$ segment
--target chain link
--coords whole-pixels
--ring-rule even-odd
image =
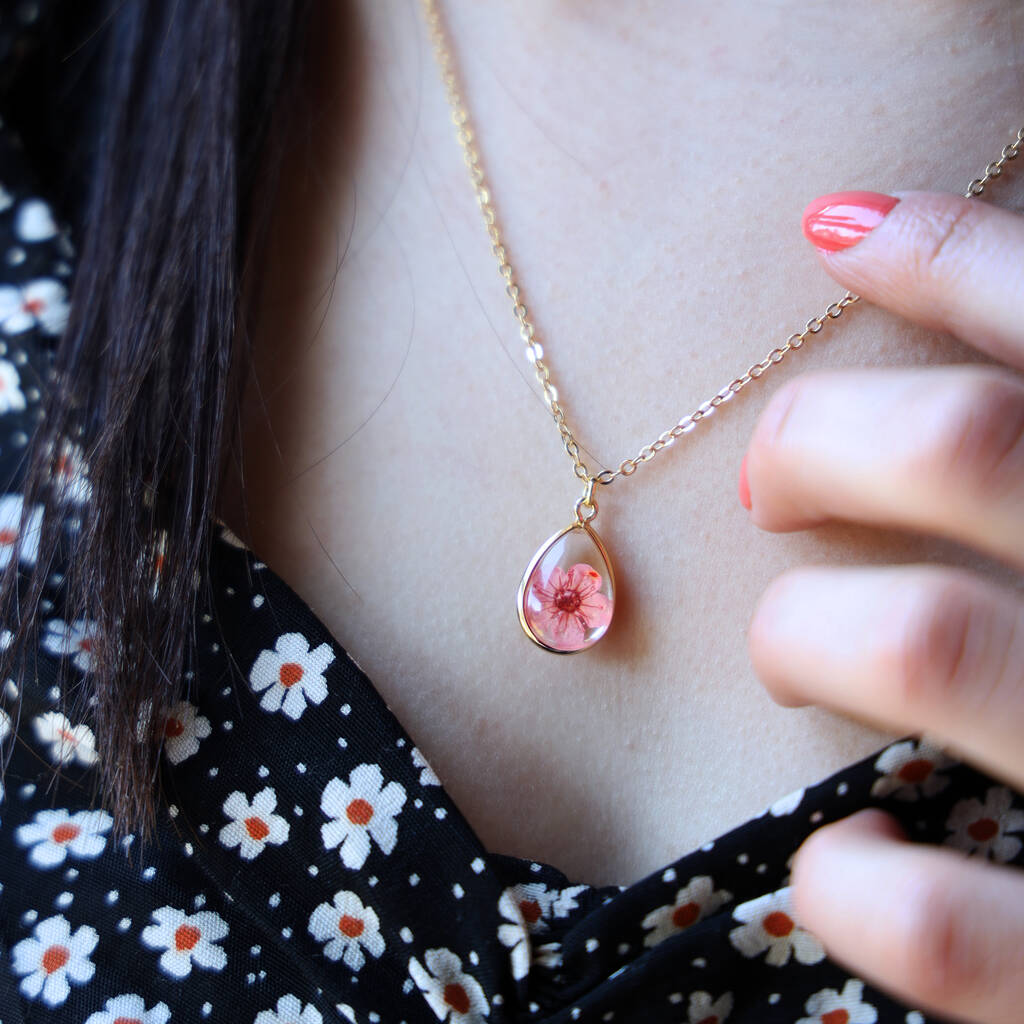
[[[843,297],[829,305],[823,313],[808,320],[803,329],[791,335],[762,359],[649,443],[643,446],[635,456],[623,460],[614,470],[604,469],[594,475],[581,455],[580,446],[567,422],[547,365],[543,360],[543,350],[524,304],[497,223],[497,219],[476,147],[467,109],[459,89],[436,0],[421,0],[431,41],[451,110],[456,132],[486,226],[493,254],[498,261],[506,292],[513,303],[513,313],[519,325],[528,360],[532,363],[544,399],[559,432],[564,449],[572,461],[575,475],[588,485],[587,495],[592,493],[592,481],[604,485],[611,484],[617,477],[630,477],[638,468],[714,413],[719,406],[784,359],[788,352],[798,349],[829,322],[838,319],[846,308],[860,299],[848,290]],[[980,195],[991,181],[1001,175],[1006,164],[1019,156],[1024,148],[1024,128],[1020,128],[1014,141],[1004,147],[999,158],[987,166],[982,177],[973,180],[963,195],[968,198]],[[590,509],[590,498],[583,506]]]

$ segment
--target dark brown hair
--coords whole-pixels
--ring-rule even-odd
[[[42,588],[58,564],[67,567],[61,592],[64,618],[93,620],[92,671],[80,677],[61,669],[62,708],[74,721],[89,720],[101,755],[96,785],[120,832],[152,833],[165,714],[188,690],[184,677],[207,566],[212,522],[226,453],[232,443],[246,335],[239,309],[249,267],[267,226],[257,200],[272,192],[283,149],[283,122],[295,97],[310,0],[110,0],[99,5],[65,5],[43,51],[64,84],[34,97],[36,123],[60,124],[61,139],[38,138],[67,168],[60,180],[77,250],[69,323],[57,347],[23,484],[25,517],[36,502],[45,507],[37,566],[28,578],[19,578],[17,558],[4,571],[0,600],[14,637],[0,664],[1,678],[34,675]],[[82,447],[92,494],[78,529],[68,531],[53,478],[53,459],[68,442]]]

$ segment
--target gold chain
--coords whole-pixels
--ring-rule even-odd
[[[543,359],[543,351],[520,295],[501,235],[476,147],[467,109],[459,89],[436,0],[421,0],[431,40],[451,110],[458,142],[461,146],[500,272],[505,282],[529,361],[533,364],[545,401],[559,431],[564,449],[573,462],[575,475],[584,482],[594,481],[607,486],[620,476],[627,477],[706,418],[748,384],[782,361],[788,352],[800,348],[809,337],[820,332],[828,321],[838,319],[846,307],[858,301],[860,297],[848,291],[821,314],[809,319],[802,330],[791,334],[782,345],[773,349],[762,359],[649,443],[643,446],[635,456],[623,460],[615,470],[603,470],[594,475],[581,455],[580,447],[567,422],[548,368]],[[983,176],[972,181],[963,195],[968,198],[980,195],[991,180],[1001,175],[1007,162],[1018,157],[1024,147],[1024,128],[1020,128],[1014,141],[1003,148],[1000,158],[987,166]],[[588,499],[593,490],[591,485],[587,489]]]

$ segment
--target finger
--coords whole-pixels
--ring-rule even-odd
[[[759,600],[748,628],[748,644],[753,667],[775,700],[785,705],[820,704],[896,733],[926,732],[948,742],[959,754],[1024,790],[1024,599],[965,570],[925,565],[890,567],[845,567],[807,566],[789,570],[772,581]]]
[[[794,911],[801,925],[816,935],[832,958],[880,988],[888,990],[907,1003],[971,1024],[1019,1024],[1024,1003],[1024,872],[968,859],[951,850],[906,842],[896,821],[878,810],[868,810],[814,832],[797,851],[792,872]]]
[[[876,193],[839,193],[814,200],[804,211],[804,234],[818,246],[825,268],[841,284],[866,299],[928,327],[949,332],[1011,364],[1024,366],[1024,217],[981,201],[942,193],[901,192],[890,198]],[[820,246],[847,246],[834,251],[823,251]]]
[[[772,397],[755,426],[746,460],[753,523],[766,530],[798,530],[833,517],[928,531],[948,536],[1024,565],[1024,381],[1010,370],[991,366],[971,365],[808,372],[786,382]]]

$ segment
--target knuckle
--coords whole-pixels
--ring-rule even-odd
[[[966,486],[981,498],[998,498],[1021,489],[1024,484],[1024,386],[1005,375],[985,371],[970,373],[967,379],[959,381],[942,405],[940,418],[926,452],[927,472],[946,487],[959,489]]]
[[[959,886],[951,883],[945,872],[937,872],[930,877],[920,880],[907,895],[904,907],[904,924],[900,942],[904,958],[903,975],[912,990],[928,997],[934,1004],[943,1006],[962,1005],[986,985],[991,971],[982,931],[975,920],[977,909]]]
[[[943,577],[914,584],[897,643],[895,677],[896,695],[905,707],[918,711],[923,707],[947,706],[952,698],[961,701],[972,677],[972,658],[979,621],[972,588],[954,573],[942,573]]]
[[[929,208],[922,216],[921,231],[921,244],[915,248],[918,255],[916,271],[920,278],[945,278],[961,269],[963,260],[971,258],[983,213],[974,202],[963,200]]]

